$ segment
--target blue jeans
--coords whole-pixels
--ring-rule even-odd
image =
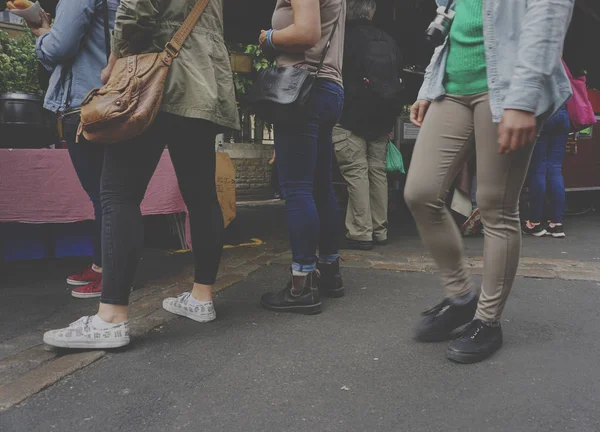
[[[95,226],[93,238],[93,264],[102,267],[102,262],[101,240],[102,218],[102,212],[100,194],[101,177],[104,158],[104,145],[91,143],[81,137],[79,143],[75,143],[80,116],[76,114],[72,114],[64,117],[63,122],[63,135],[68,147],[69,154],[80,182],[93,204],[95,217]]]
[[[332,131],[342,113],[344,94],[343,88],[335,83],[318,79],[312,91],[310,114],[307,121],[297,124],[274,124],[278,175],[282,194],[286,201],[286,211],[289,235],[293,256],[292,271],[306,273],[315,271],[317,260],[316,252],[318,247],[321,262],[334,262],[339,256],[339,239],[341,231],[341,219],[333,188],[332,179],[333,156]]]
[[[554,223],[562,223],[565,209],[565,189],[562,168],[570,126],[570,121],[567,109],[563,106],[543,127],[533,152],[529,172],[530,198],[531,203],[529,220],[533,223],[540,223],[543,216],[544,204],[548,193],[551,204],[548,220]]]

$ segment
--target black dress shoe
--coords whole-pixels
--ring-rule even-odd
[[[450,343],[446,353],[447,358],[456,362],[468,364],[480,362],[486,359],[496,352],[503,345],[503,337],[500,323],[493,324],[489,324],[475,318],[471,323],[462,336]]]
[[[316,281],[317,286],[319,289],[320,294],[326,297],[337,298],[342,298],[345,294],[342,277],[340,273],[339,258],[336,262],[328,264],[320,263],[317,265],[318,273]]]
[[[296,296],[292,294],[292,282],[290,282],[286,288],[277,293],[268,293],[262,296],[261,301],[261,305],[267,309],[278,312],[286,312],[312,315],[321,313],[321,304],[319,291],[315,284],[316,272],[313,272],[306,277],[305,284],[302,293]]]
[[[362,241],[346,238],[344,249],[357,250],[365,251],[369,251],[373,249],[373,241]]]
[[[389,240],[388,239],[380,240],[374,239],[374,245],[377,246],[385,246],[389,244]]]
[[[447,298],[441,303],[422,314],[423,318],[417,328],[415,336],[416,340],[423,342],[439,342],[449,340],[455,337],[454,332],[459,328],[469,323],[474,317],[476,311],[479,295],[474,295],[472,300],[468,303],[464,305],[455,305]]]

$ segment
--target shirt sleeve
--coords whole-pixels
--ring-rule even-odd
[[[115,22],[115,26],[112,39],[112,53],[117,57],[122,57],[145,52],[152,47],[152,40],[153,32],[156,27],[156,23],[159,13],[158,0],[121,0],[117,12]]]
[[[36,55],[41,64],[50,72],[58,65],[66,63],[73,59],[79,53],[84,37],[89,33],[89,29],[95,12],[96,4],[96,0],[61,0],[61,3],[57,9],[57,14],[50,32],[38,38],[36,42]]]
[[[528,0],[526,13],[523,22],[518,46],[517,60],[508,93],[504,105],[504,109],[516,109],[536,113],[547,79],[552,76],[560,65],[565,37],[572,16],[575,0]]]

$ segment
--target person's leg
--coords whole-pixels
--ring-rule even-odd
[[[355,244],[357,248],[368,249],[372,247],[373,228],[370,214],[368,166],[366,140],[339,126],[335,126],[333,133],[335,154],[340,171],[347,185],[348,201],[345,222],[348,239]]]
[[[98,349],[119,347],[129,344],[128,306],[130,290],[143,245],[143,222],[139,206],[144,196],[147,186],[160,159],[168,132],[160,114],[146,132],[131,141],[113,144],[105,147],[104,158],[104,166],[101,182],[101,195],[103,215],[102,238],[103,285],[100,305],[97,315],[84,317],[63,329],[47,331],[44,335],[44,342],[56,347]]]
[[[386,157],[388,140],[386,136],[380,139],[368,142],[367,147],[369,171],[370,206],[373,230],[373,238],[375,242],[381,244],[387,242],[388,208],[388,185],[386,167]]]
[[[500,319],[515,278],[519,262],[521,246],[521,227],[519,213],[519,198],[526,176],[534,144],[507,155],[498,153],[498,124],[494,123],[487,95],[481,95],[474,101],[478,186],[477,198],[484,226],[484,270],[482,290],[474,319],[465,333],[449,345],[446,355],[450,359],[463,363],[473,363],[486,359],[502,346],[502,334]]]
[[[416,338],[421,341],[436,341],[449,339],[455,329],[469,322],[474,317],[477,295],[469,274],[464,264],[462,239],[458,228],[446,206],[446,199],[450,187],[464,163],[473,151],[473,112],[470,106],[471,97],[447,96],[445,99],[432,103],[426,116],[417,140],[407,178],[405,190],[405,199],[414,216],[424,245],[432,255],[439,269],[445,292],[446,299],[441,303],[427,312],[417,329]]]
[[[173,130],[177,131],[169,143],[169,150],[178,180],[180,190],[188,210],[195,266],[194,281],[191,297],[186,293],[178,298],[166,299],[163,304],[167,310],[201,322],[213,321],[216,317],[212,303],[212,289],[216,279],[222,253],[224,225],[222,210],[218,201],[215,178],[216,172],[215,138],[217,133],[215,125],[206,121],[175,116],[169,116]],[[194,137],[192,142],[188,137]]]
[[[160,114],[146,132],[130,141],[106,146],[104,167],[101,192],[103,213],[102,243],[104,268],[103,275],[103,286],[99,316],[107,322],[118,322],[127,320],[129,295],[143,247],[143,222],[140,207],[148,185],[162,154],[166,143],[165,138],[170,135],[164,130],[169,126],[164,122],[164,115]]]
[[[334,192],[332,178],[333,156],[332,132],[333,124],[326,122],[321,125],[319,134],[317,167],[316,169],[314,194],[320,221],[320,232],[319,255],[317,285],[321,294],[327,297],[339,298],[345,295],[344,287],[339,265],[339,243],[341,235],[342,223],[338,204]],[[336,103],[331,102],[332,110],[335,110]],[[336,116],[333,121],[338,121]],[[341,103],[338,108],[341,109]]]
[[[519,213],[519,199],[534,146],[532,145],[508,155],[503,155],[498,152],[498,125],[493,122],[488,99],[482,99],[475,105],[475,131],[477,144],[478,190],[477,198],[485,227],[484,258],[485,265],[483,283],[483,289],[478,307],[477,318],[491,322],[499,321],[514,280],[519,262],[521,246],[521,235]]]
[[[408,174],[405,190],[405,199],[412,212],[424,244],[438,265],[445,288],[446,297],[459,297],[473,290],[470,276],[464,265],[462,237],[454,221],[446,206],[446,198],[451,185],[462,166],[474,150],[471,137],[474,132],[473,115],[468,98],[447,96],[444,100],[433,103],[429,109],[417,140]]]
[[[264,307],[276,311],[312,314],[320,313],[321,307],[320,297],[314,278],[317,265],[316,250],[318,245],[320,250],[320,262],[338,264],[338,249],[339,221],[331,177],[333,152],[332,143],[332,131],[341,113],[343,101],[343,89],[336,84],[325,81],[318,80],[312,90],[308,121],[301,124],[285,125],[275,125],[275,144],[281,189],[286,202],[287,219],[293,257],[291,286],[275,294],[269,292],[260,299]]]
[[[301,123],[274,125],[278,175],[282,194],[285,202],[287,224],[292,253],[292,283],[279,292],[269,292],[261,297],[262,306],[273,311],[316,314],[321,312],[321,303],[317,291],[313,289],[312,273],[316,270],[317,262],[316,254],[320,231],[320,223],[313,192],[314,179],[316,167],[319,125],[317,116],[312,112],[308,121]]]
[[[530,195],[529,224],[524,227],[524,231],[533,235],[542,236],[546,233],[538,234],[539,230],[534,230],[535,226],[540,224],[542,219],[544,204],[546,197],[547,173],[548,166],[547,161],[548,146],[550,135],[543,130],[539,137],[532,153],[531,161],[528,173],[528,182],[530,190]]]
[[[548,218],[550,223],[549,228],[550,234],[554,237],[564,237],[564,231],[562,228],[556,229],[556,225],[562,225],[564,217],[565,205],[566,198],[564,180],[562,173],[562,168],[564,159],[566,152],[566,145],[570,126],[570,122],[567,109],[562,109],[555,117],[556,122],[552,130],[552,134],[548,142],[548,186],[551,203],[551,211]]]
[[[102,261],[101,240],[102,212],[100,194],[100,185],[104,156],[104,146],[100,144],[93,144],[82,138],[76,144],[76,138],[80,115],[71,115],[63,118],[63,136],[67,143],[69,154],[81,185],[88,195],[93,205],[95,217],[94,225],[92,267],[69,277],[66,281],[72,285],[80,285],[86,287],[75,289],[82,294],[79,297],[100,297],[101,283]]]

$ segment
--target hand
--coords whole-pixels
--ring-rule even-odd
[[[108,81],[112,73],[113,65],[108,64],[101,72],[101,81],[104,86]]]
[[[267,35],[267,31],[265,30],[261,30],[258,41],[261,49],[262,50],[266,47],[268,47]]]
[[[115,64],[118,59],[115,55],[111,54],[107,65],[101,72],[101,80],[102,84],[106,84],[110,78],[113,69]]]
[[[37,38],[38,38],[45,34],[49,33],[51,29],[50,24],[50,17],[45,11],[41,10],[40,15],[41,22],[37,25],[27,22],[26,22],[32,34]]]
[[[421,127],[426,114],[432,102],[425,100],[418,100],[411,106],[410,113],[410,119],[411,123],[420,128]]]
[[[534,113],[518,110],[508,109],[504,111],[499,127],[499,154],[509,154],[535,142],[538,130],[536,117]]]

